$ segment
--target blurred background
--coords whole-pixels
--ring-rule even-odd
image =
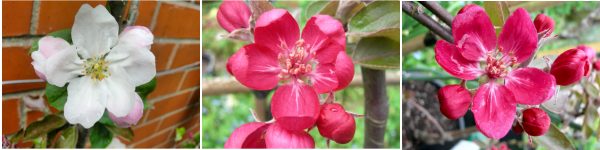
[[[225,66],[227,59],[241,47],[249,43],[222,38],[228,33],[220,27],[216,19],[217,10],[221,2],[202,2],[202,38],[203,42],[202,49],[202,63],[203,71],[202,81],[203,85],[202,104],[202,148],[223,148],[225,142],[233,131],[235,129],[243,124],[254,121],[250,111],[257,108],[266,110],[265,114],[257,114],[260,116],[264,116],[270,120],[270,98],[273,92],[253,92],[239,84],[236,79],[226,71]],[[400,89],[399,84],[400,72],[398,69],[386,71],[386,75],[389,81],[387,85],[387,90],[389,101],[389,114],[386,129],[384,146],[388,148],[400,148]],[[336,93],[337,101],[343,105],[347,111],[364,114],[364,89],[360,86],[355,86],[351,86]],[[300,25],[301,30],[305,23],[311,16],[306,15],[306,11],[313,2],[307,1],[276,1],[271,3],[277,8],[282,8],[288,10],[294,17]],[[331,148],[362,148],[364,140],[364,118],[358,118],[356,121],[357,128],[353,140],[347,144],[338,144],[331,141]],[[314,139],[316,144],[316,148],[326,148],[326,140],[319,134],[316,128],[309,132]],[[359,65],[355,65],[355,80],[361,74]],[[264,97],[262,100],[255,97]]]
[[[544,109],[548,112],[552,120],[552,124],[556,125],[565,136],[544,136],[533,139],[535,144],[529,145],[529,140],[525,134],[516,134],[510,130],[506,137],[499,141],[490,141],[475,128],[472,112],[468,111],[466,115],[458,120],[449,120],[441,114],[437,97],[437,90],[447,84],[457,84],[461,81],[448,74],[439,66],[434,58],[434,44],[440,38],[435,36],[424,26],[405,13],[402,14],[402,63],[403,93],[402,102],[403,118],[402,141],[403,149],[450,149],[461,141],[469,141],[478,145],[484,149],[506,144],[512,149],[562,149],[561,144],[572,142],[573,145],[579,149],[598,149],[597,143],[598,131],[598,113],[595,113],[599,99],[590,98],[589,105],[587,99],[577,96],[587,92],[590,96],[598,95],[598,91],[588,92],[577,86],[562,87],[558,95],[543,104]],[[471,3],[486,7],[486,11],[490,13],[491,8],[506,8],[511,12],[517,8],[522,7],[528,11],[532,20],[540,13],[544,13],[555,21],[555,29],[553,33],[556,37],[540,47],[536,57],[531,66],[542,68],[547,66],[541,58],[545,56],[551,60],[555,59],[558,54],[582,44],[591,47],[597,51],[600,50],[600,11],[599,2],[524,2],[520,1],[502,2],[490,2],[467,1],[463,2],[438,2],[441,6],[453,16],[465,5]],[[468,87],[478,87],[477,81],[468,81]],[[422,8],[425,14],[432,16],[432,12]],[[594,81],[595,76],[591,74],[590,79],[581,82]],[[443,25],[439,18],[433,18]]]

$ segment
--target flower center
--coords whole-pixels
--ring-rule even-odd
[[[100,81],[109,76],[110,76],[110,73],[108,71],[108,62],[106,61],[102,58],[88,58],[84,63],[84,69],[83,74],[86,76],[88,76],[93,79],[96,80]]]
[[[508,72],[507,66],[504,64],[506,64],[502,59],[498,59],[492,56],[493,55],[488,55],[487,59],[487,63],[486,70],[488,77],[490,77],[492,79],[500,78],[506,76]]]
[[[311,58],[309,52],[305,49],[304,40],[298,40],[294,48],[288,52],[279,53],[278,58],[279,63],[282,68],[282,72],[280,73],[279,77],[283,79],[287,79],[292,77],[299,78],[303,75],[311,72],[313,67],[311,63]]]

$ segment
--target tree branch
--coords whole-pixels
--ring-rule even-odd
[[[364,83],[365,109],[365,139],[364,148],[380,148],[384,147],[384,137],[387,121],[389,110],[389,105],[385,81],[385,71],[381,70],[377,70],[361,67],[363,78]]]
[[[429,30],[438,35],[447,41],[454,44],[454,40],[449,29],[445,28],[424,13],[423,12],[414,2],[402,2],[402,8],[403,12],[410,16],[429,29]]]
[[[451,26],[452,24],[453,16],[436,2],[432,1],[420,1],[421,4],[433,13],[445,23],[446,25]]]

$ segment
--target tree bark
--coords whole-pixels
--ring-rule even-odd
[[[364,85],[365,107],[365,135],[364,148],[383,148],[385,144],[384,143],[384,137],[387,120],[389,109],[388,97],[387,94],[385,80],[385,71],[381,70],[377,70],[361,67]]]

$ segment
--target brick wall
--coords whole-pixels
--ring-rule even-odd
[[[200,108],[199,101],[200,96],[199,85],[200,67],[199,69],[200,51],[200,8],[198,2],[161,2],[145,1],[139,3],[139,14],[135,24],[145,26],[151,29],[155,36],[155,41],[151,50],[156,57],[156,65],[158,73],[156,90],[148,96],[148,101],[154,105],[153,109],[145,110],[143,117],[133,129],[135,136],[132,142],[122,141],[130,147],[140,148],[163,147],[174,147],[175,128],[183,126],[192,131],[199,131]],[[91,2],[14,2],[2,1],[2,12],[3,23],[2,28],[2,79],[3,83],[2,88],[2,134],[13,134],[23,126],[41,118],[45,113],[38,111],[25,111],[22,100],[24,96],[38,96],[42,93],[45,83],[38,79],[31,64],[31,58],[27,53],[31,43],[53,31],[71,27],[76,13],[80,6],[85,3],[95,6],[100,4],[105,5],[106,2],[97,1]],[[17,81],[27,81],[27,83],[7,84],[7,81]]]

